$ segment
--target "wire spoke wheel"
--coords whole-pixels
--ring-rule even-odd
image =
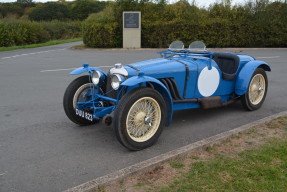
[[[63,104],[64,110],[68,118],[75,123],[79,125],[90,125],[96,123],[96,120],[88,120],[84,118],[79,116],[76,112],[77,104],[79,102],[85,102],[91,99],[92,99],[92,95],[96,89],[94,90],[91,85],[92,85],[89,80],[89,76],[82,76],[77,78],[73,81],[70,84],[67,88],[64,95],[63,100]],[[94,112],[89,109],[83,109],[86,111],[91,113]]]
[[[250,83],[249,90],[249,94],[250,102],[254,105],[258,105],[256,104],[260,103],[264,96],[265,92],[265,80],[262,74],[256,74],[252,79]]]
[[[74,95],[73,100],[73,107],[76,108],[77,106],[77,102],[85,102],[92,98],[91,91],[91,83],[86,83],[88,84],[85,84],[78,88],[78,89]]]
[[[114,117],[113,126],[116,136],[119,142],[125,147],[129,149],[134,151],[143,149],[149,147],[155,143],[159,137],[163,129],[167,117],[166,115],[167,109],[165,101],[161,94],[156,90],[152,88],[144,87],[140,87],[132,90],[125,94],[121,99],[114,113]]]
[[[243,95],[241,97],[241,101],[244,108],[250,111],[252,111],[260,108],[264,101],[266,96],[268,86],[268,82],[267,77],[265,71],[261,68],[257,68],[254,72],[250,82],[249,85],[247,92]]]
[[[135,102],[130,109],[127,116],[126,123],[127,131],[129,135],[134,141],[139,142],[143,142],[149,140],[156,132],[158,128],[161,121],[161,110],[159,105],[157,101],[154,99],[150,97],[143,97]]]

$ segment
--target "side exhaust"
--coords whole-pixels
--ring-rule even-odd
[[[218,107],[226,106],[238,100],[239,97],[232,99],[226,102],[222,102],[220,96],[211,96],[213,97],[201,98],[200,97],[199,101],[201,105],[202,108],[205,109],[217,108]]]

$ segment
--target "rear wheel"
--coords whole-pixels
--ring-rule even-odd
[[[92,85],[89,80],[89,76],[81,76],[76,79],[70,83],[65,92],[63,100],[63,104],[64,110],[68,118],[75,123],[81,125],[90,125],[96,123],[96,120],[92,119],[90,117],[87,119],[80,117],[76,110],[77,102],[84,102],[89,100],[92,98],[91,91],[91,85]],[[84,112],[88,112],[89,114],[93,114],[93,110],[87,110]]]
[[[243,95],[241,97],[241,102],[244,108],[250,111],[258,109],[261,107],[265,99],[268,87],[268,82],[266,72],[261,68],[257,68],[254,72],[248,87],[248,91]]]
[[[166,106],[164,100],[160,94],[155,90],[151,88],[138,88],[131,91],[124,95],[115,111],[113,125],[116,136],[120,143],[127,148],[131,150],[140,150],[148,147],[152,145],[156,142],[162,131],[164,126],[164,121],[166,118]]]

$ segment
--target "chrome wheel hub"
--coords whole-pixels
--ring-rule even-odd
[[[134,121],[136,124],[136,125],[140,126],[144,125],[145,121],[144,121],[146,114],[145,112],[141,111],[139,112],[135,115]]]
[[[144,119],[144,123],[147,125],[151,126],[151,118],[149,117],[145,117]]]

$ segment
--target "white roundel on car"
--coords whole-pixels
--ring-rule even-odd
[[[211,70],[208,70],[208,67],[205,67],[200,73],[199,77],[198,78],[198,89],[200,94],[205,97],[211,96],[217,89],[219,84],[220,78],[218,70],[214,67],[213,66]]]

